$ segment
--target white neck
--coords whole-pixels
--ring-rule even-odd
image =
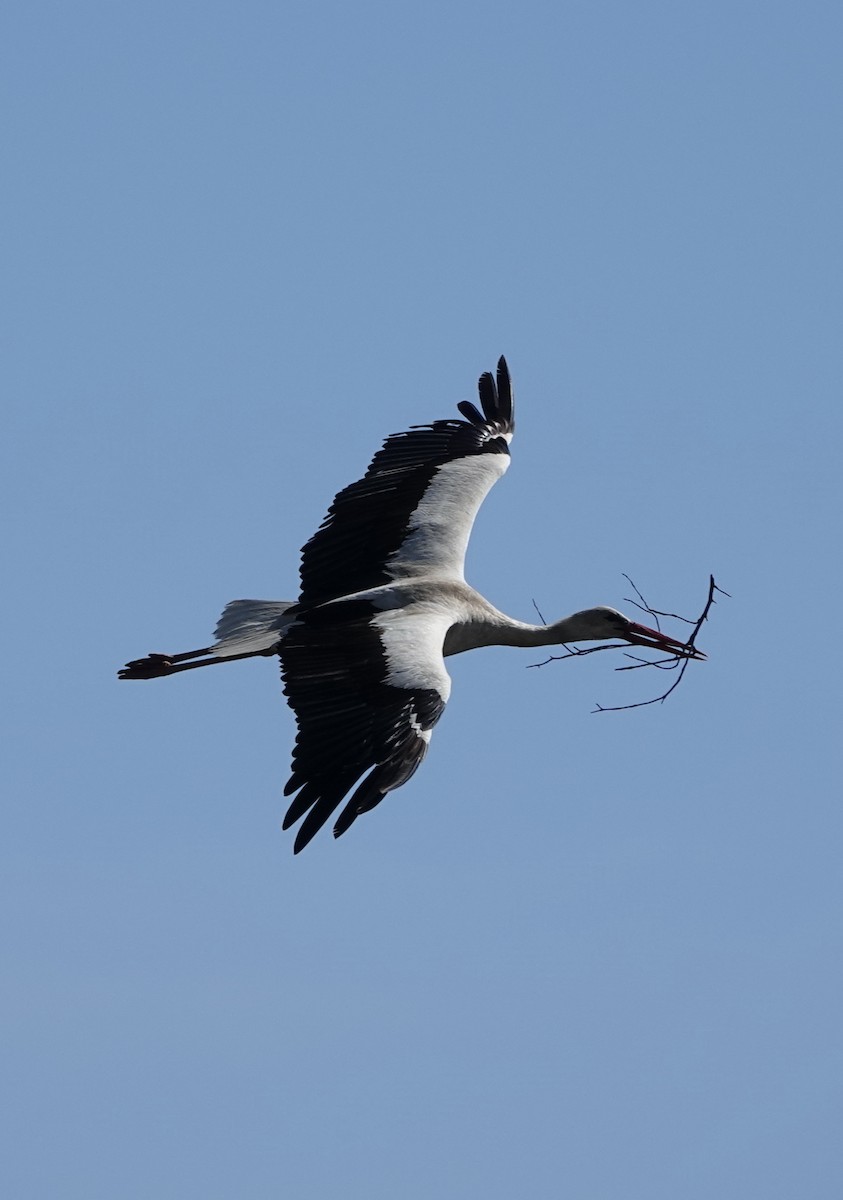
[[[595,632],[583,614],[577,613],[547,625],[534,625],[515,620],[495,611],[482,621],[471,621],[454,625],[447,634],[444,647],[445,656],[482,646],[499,645],[519,647],[537,647],[567,643],[595,638]],[[607,632],[604,636],[613,636]]]

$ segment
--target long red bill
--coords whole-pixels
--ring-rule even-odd
[[[694,646],[679,641],[664,634],[659,631],[637,623],[632,622],[622,636],[631,643],[659,650],[680,657],[699,660],[706,660],[706,655]]]

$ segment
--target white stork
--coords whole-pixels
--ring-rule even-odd
[[[125,665],[120,679],[146,679],[255,656],[279,654],[285,694],[295,714],[298,729],[286,796],[294,795],[282,824],[285,830],[303,818],[293,849],[297,854],[346,800],[332,831],[336,837],[414,774],[427,752],[433,728],[443,713],[452,686],[443,657],[488,644],[532,647],[614,638],[679,655],[703,657],[699,652],[608,607],[590,608],[548,625],[530,625],[505,616],[465,582],[463,568],[471,528],[484,497],[509,465],[514,422],[512,390],[507,364],[501,356],[496,373],[479,376],[480,410],[466,400],[457,405],[463,418],[440,420],[388,437],[362,478],[337,494],[322,525],[303,548],[300,569],[301,587],[298,601],[235,600],[224,608],[211,647],[175,655],[153,654]]]

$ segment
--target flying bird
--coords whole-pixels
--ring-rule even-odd
[[[297,854],[344,803],[333,828],[335,838],[412,777],[426,755],[433,730],[445,708],[452,684],[443,659],[486,644],[533,647],[612,638],[686,657],[705,657],[694,648],[638,623],[611,607],[587,608],[548,625],[525,624],[500,612],[464,580],[464,561],[471,529],[483,499],[509,466],[514,423],[513,391],[506,360],[500,357],[495,377],[489,371],[479,376],[479,408],[467,400],[457,404],[462,419],[442,419],[389,436],[361,479],[338,492],[323,522],[301,551],[299,598],[295,601],[234,600],[224,608],[211,647],[173,655],[155,654],[128,663],[119,673],[120,679],[148,679],[257,656],[279,655],[285,695],[296,716],[297,734],[285,796],[292,796],[283,824],[284,830],[301,821],[293,848]]]

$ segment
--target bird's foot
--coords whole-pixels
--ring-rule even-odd
[[[172,672],[174,666],[171,656],[153,653],[144,658],[128,662],[124,668],[118,672],[118,679],[148,679],[163,676]]]

